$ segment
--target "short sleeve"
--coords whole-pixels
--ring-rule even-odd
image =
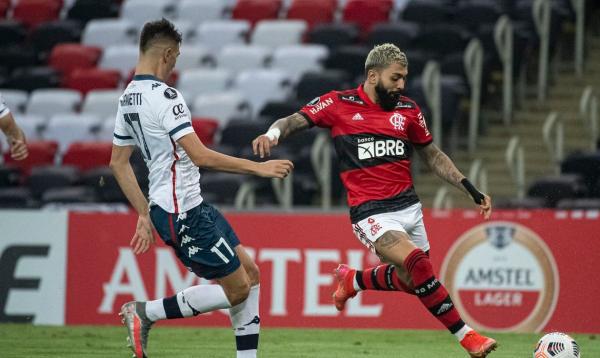
[[[4,99],[2,95],[0,93],[0,117],[3,117],[9,114],[10,114],[10,110],[6,104]]]
[[[419,107],[416,106],[413,118],[409,123],[408,130],[408,136],[411,142],[416,145],[426,145],[432,142],[433,139],[427,127],[426,121],[424,116]]]
[[[113,144],[119,146],[132,146],[136,145],[136,144],[131,134],[127,125],[126,125],[124,117],[119,108],[115,118],[115,128],[113,134]]]
[[[170,137],[175,141],[187,134],[194,132],[191,122],[191,113],[180,93],[178,91],[176,98],[167,101],[164,110],[160,119],[163,128],[168,132]]]
[[[321,127],[326,127],[328,128],[333,126],[336,118],[335,114],[336,102],[337,98],[334,91],[315,98],[303,107],[299,112],[301,114],[313,125]]]

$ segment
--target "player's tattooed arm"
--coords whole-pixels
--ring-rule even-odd
[[[423,147],[417,147],[417,151],[422,159],[425,161],[435,174],[467,194],[469,194],[461,183],[461,182],[465,177],[458,169],[453,162],[443,151],[438,148],[435,144],[431,143]]]
[[[276,128],[280,130],[280,139],[285,138],[298,131],[305,129],[309,127],[309,123],[307,119],[302,115],[297,112],[291,115],[280,119],[274,122],[269,129],[270,130]]]

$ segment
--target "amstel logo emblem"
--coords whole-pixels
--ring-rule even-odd
[[[559,289],[559,278],[555,261],[549,249],[536,233],[521,225],[508,222],[492,222],[477,226],[462,235],[451,248],[444,261],[441,272],[441,277],[453,300],[464,320],[475,328],[491,331],[510,331],[533,332],[540,331],[551,317],[556,305]]]

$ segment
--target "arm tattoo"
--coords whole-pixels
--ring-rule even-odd
[[[298,131],[305,129],[309,127],[309,122],[305,117],[298,113],[294,113],[294,114],[278,120],[272,124],[270,128],[278,128],[281,132],[280,138],[285,138]]]
[[[455,165],[449,157],[434,144],[433,143],[417,150],[421,157],[436,174],[438,176],[459,189],[464,192],[467,192],[461,183],[461,180],[466,177],[457,169]]]

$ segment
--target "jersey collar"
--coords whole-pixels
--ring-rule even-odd
[[[360,98],[364,101],[370,106],[375,106],[378,104],[373,103],[369,97],[364,90],[363,85],[364,84],[360,84],[357,90]]]
[[[150,80],[153,81],[163,82],[163,81],[152,75],[146,74],[142,74],[138,75],[135,75],[133,78],[134,81]]]

